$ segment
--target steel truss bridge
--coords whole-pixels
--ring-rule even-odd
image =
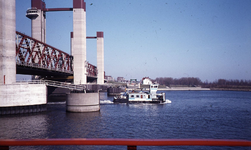
[[[40,75],[38,76],[49,77],[64,77],[73,76],[73,56],[70,55],[65,52],[62,51],[47,44],[28,36],[17,31],[16,32],[16,62],[17,74]],[[97,78],[97,67],[87,62],[86,61],[86,66],[87,80],[89,80]]]

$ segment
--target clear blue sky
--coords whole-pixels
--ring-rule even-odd
[[[238,79],[251,80],[251,0],[245,0],[156,0],[84,0],[87,4],[87,36],[95,36],[97,31],[104,31],[105,65],[105,69],[106,75],[110,75],[116,78],[121,75],[127,79],[135,78],[139,80],[145,77],[149,77],[153,79],[157,77],[171,77],[175,78],[188,77],[197,77],[204,81],[214,81],[221,78],[226,79]],[[47,43],[66,52],[70,52],[70,33],[73,29],[72,18],[72,12],[47,12]],[[31,35],[31,21],[25,17],[25,12],[31,5],[29,0],[16,0],[16,30]],[[96,66],[96,40],[87,39],[87,60]],[[72,7],[72,0],[45,0],[47,8],[53,8]]]

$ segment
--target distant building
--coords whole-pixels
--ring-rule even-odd
[[[142,77],[142,84],[144,85],[148,85],[152,84],[152,80],[148,77],[144,77],[143,79]]]
[[[135,86],[141,85],[139,84],[138,83],[137,79],[130,79],[130,80],[127,84],[128,87],[134,87],[135,89]]]
[[[130,79],[130,83],[137,83],[137,79]]]
[[[114,78],[111,76],[105,76],[105,79],[108,81],[114,81]]]
[[[122,83],[126,82],[125,78],[123,77],[117,77],[117,82],[124,82]]]

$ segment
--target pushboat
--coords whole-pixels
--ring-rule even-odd
[[[132,91],[122,92],[117,96],[115,96],[113,102],[116,103],[165,103],[166,101],[165,97],[165,93],[157,93],[158,87],[158,85],[157,84],[153,84],[149,86],[149,91],[146,92],[142,91],[137,92],[133,90]],[[170,103],[169,99],[168,102]]]

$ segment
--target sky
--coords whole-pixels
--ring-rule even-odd
[[[203,81],[214,81],[218,79],[237,80],[251,80],[251,0],[157,0],[85,0],[87,6],[86,13],[86,20],[87,36],[95,36],[97,31],[104,31],[104,60],[105,74],[115,78],[120,77],[127,79],[136,79],[140,80],[144,77],[149,77],[152,79],[159,77],[170,77],[174,78],[189,77],[197,77]],[[70,52],[70,33],[73,29],[73,17],[72,12],[46,12],[46,43],[68,53]],[[31,7],[31,0],[16,0],[16,30],[31,36],[31,21],[25,17],[26,10]],[[92,39],[87,39],[87,59],[93,66],[97,64],[96,40]],[[72,0],[44,0],[47,8],[72,8],[73,3]]]

